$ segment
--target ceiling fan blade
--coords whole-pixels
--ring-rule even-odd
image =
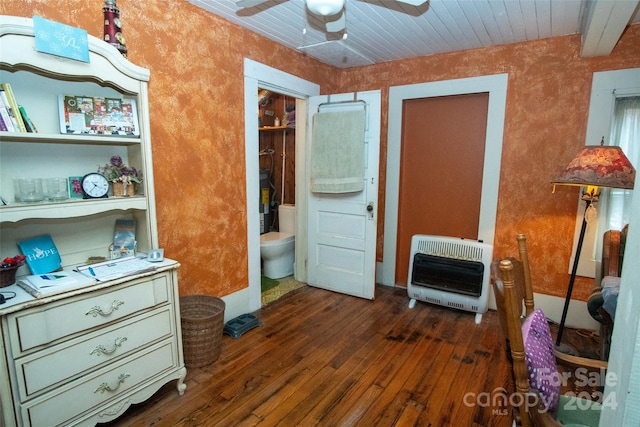
[[[397,0],[395,1],[415,6],[420,6],[428,1],[429,0]]]
[[[344,10],[343,10],[338,19],[333,21],[326,21],[325,24],[327,33],[328,32],[333,33],[342,31],[346,26],[346,14]]]
[[[270,0],[236,0],[235,2],[238,7],[244,8],[248,8],[253,7],[266,2]]]

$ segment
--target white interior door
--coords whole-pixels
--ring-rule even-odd
[[[375,293],[376,240],[377,228],[377,210],[381,100],[380,90],[354,93],[313,97],[309,99],[308,122],[312,127],[314,114],[321,112],[337,112],[365,108],[365,156],[364,191],[336,194],[308,192],[308,285],[368,299],[374,299]],[[313,132],[311,128],[308,133],[308,147],[312,146]],[[311,156],[312,149],[306,151]],[[311,179],[308,173],[307,182]],[[307,164],[312,161],[309,157]]]

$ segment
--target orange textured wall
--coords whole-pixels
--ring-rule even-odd
[[[180,294],[202,293],[223,296],[248,286],[247,266],[243,110],[243,60],[244,56],[320,84],[322,93],[383,89],[380,204],[383,209],[386,148],[388,87],[397,85],[509,72],[509,81],[495,248],[496,257],[515,253],[515,233],[524,231],[528,235],[536,292],[562,296],[565,291],[578,194],[576,189],[564,188],[551,195],[550,181],[584,143],[592,72],[640,66],[640,25],[629,28],[611,55],[603,58],[579,58],[580,36],[572,36],[412,59],[339,71],[277,44],[208,13],[183,0],[118,0],[131,62],[151,70],[149,92],[159,235],[166,256],[179,260]],[[92,35],[102,38],[102,0],[2,0],[0,14],[30,17],[36,15],[86,29]],[[579,279],[573,296],[585,299],[590,291],[592,280]],[[383,220],[381,209],[378,252],[382,254]]]
[[[494,257],[517,256],[516,234],[522,232],[527,234],[535,292],[564,297],[569,279],[568,270],[574,231],[579,189],[571,187],[559,187],[552,195],[550,182],[584,145],[593,72],[640,67],[640,24],[627,29],[610,56],[595,58],[580,58],[580,35],[553,38],[530,42],[404,60],[353,69],[343,73],[338,91],[382,89],[383,105],[388,105],[389,87],[408,84],[504,73],[509,74]],[[386,166],[387,111],[383,109],[381,160],[380,205],[383,210]],[[593,279],[578,277],[572,297],[587,300],[593,286]],[[383,236],[383,211],[380,211],[378,236]],[[382,239],[378,239],[378,255],[382,254]],[[600,141],[587,141],[594,145]]]
[[[179,277],[181,294],[201,293],[222,296],[248,287],[244,137],[244,100],[243,59],[247,57],[270,66],[318,83],[328,82],[333,72],[332,68],[232,24],[182,0],[117,0],[130,61],[150,70],[149,101],[159,239],[166,256],[180,261]],[[63,1],[25,0],[1,0],[0,14],[29,17],[35,15],[85,29],[92,35],[103,38],[103,0],[69,0]]]

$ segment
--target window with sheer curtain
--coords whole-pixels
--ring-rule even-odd
[[[640,68],[594,72],[593,76],[586,137],[585,141],[586,145],[595,145],[604,137],[605,145],[619,145],[637,170],[640,166]],[[629,209],[632,194],[640,192],[640,180],[635,190],[627,191],[602,187],[600,199],[596,206],[598,213],[598,220],[588,225],[582,250],[582,255],[579,259],[578,275],[585,277],[597,277],[602,253],[603,233],[608,230],[619,230],[631,221]],[[570,273],[584,215],[585,205],[584,201],[580,201],[576,213],[576,224],[574,236],[572,256],[568,268]]]
[[[634,167],[638,169],[640,158],[640,96],[625,97],[617,98],[615,102],[614,113],[610,140],[612,145],[619,145]],[[606,229],[611,229],[620,230],[624,225],[629,223],[630,217],[630,209],[633,190],[611,189],[608,196],[606,214]],[[640,190],[639,188],[634,191]]]

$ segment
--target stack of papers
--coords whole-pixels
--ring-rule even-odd
[[[65,292],[92,285],[96,283],[96,279],[85,276],[72,271],[58,271],[53,273],[22,276],[17,278],[17,282],[20,287],[36,298],[40,298]]]
[[[111,280],[156,269],[156,265],[144,259],[132,256],[78,267],[77,271],[90,278],[101,281]]]

